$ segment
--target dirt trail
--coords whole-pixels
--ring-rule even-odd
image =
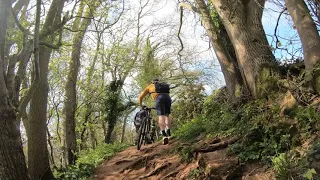
[[[177,140],[170,140],[169,145],[163,145],[159,142],[146,146],[142,146],[142,150],[138,151],[135,146],[130,147],[123,151],[117,154],[111,159],[104,162],[96,169],[91,179],[94,180],[103,180],[156,179],[226,179],[235,180],[239,179],[256,180],[267,180],[274,179],[271,172],[264,166],[257,164],[245,165],[239,165],[237,157],[231,157],[226,155],[226,147],[235,141],[235,139],[227,139],[223,140],[219,139],[212,139],[205,141],[199,141],[198,143],[190,144],[184,144]],[[192,162],[186,162],[179,153],[189,157],[188,158]],[[188,152],[184,150],[188,148]]]

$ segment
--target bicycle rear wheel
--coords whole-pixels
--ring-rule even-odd
[[[146,119],[144,118],[138,132],[139,134],[139,138],[137,144],[137,150],[140,150],[142,144],[145,140],[146,130],[146,125],[147,125],[146,123]]]

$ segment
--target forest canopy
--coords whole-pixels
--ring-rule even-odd
[[[238,107],[248,103],[271,98],[271,92],[287,92],[293,96],[299,105],[307,106],[319,103],[320,87],[320,39],[319,35],[320,19],[320,0],[245,0],[196,0],[182,1],[160,0],[28,0],[0,0],[0,171],[0,179],[56,179],[58,172],[83,161],[82,153],[94,151],[112,154],[133,143],[135,131],[132,122],[134,113],[139,109],[137,102],[138,95],[155,77],[170,84],[172,89],[170,95],[173,100],[173,117],[177,129],[181,125],[206,113],[203,108],[217,106],[207,102],[217,91],[222,92],[216,101],[222,101],[233,107]],[[143,104],[150,106],[154,105],[150,97]]]

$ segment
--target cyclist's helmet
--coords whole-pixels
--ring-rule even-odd
[[[157,78],[153,78],[152,81],[152,83],[157,82],[160,80]]]

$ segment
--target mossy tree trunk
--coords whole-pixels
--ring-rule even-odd
[[[118,118],[121,111],[119,106],[120,100],[120,96],[121,90],[123,86],[123,81],[121,80],[114,80],[116,81],[111,81],[108,87],[108,97],[105,102],[105,106],[107,114],[106,117],[105,121],[108,123],[108,126],[105,138],[105,143],[109,144],[112,143],[112,134]]]
[[[251,98],[258,98],[267,94],[270,86],[269,81],[271,77],[277,74],[275,60],[268,43],[261,21],[265,0],[248,0],[244,1],[232,0],[211,0],[212,3],[223,23],[224,27],[225,27],[233,45],[237,58],[238,66],[240,70],[244,83],[248,88]]]
[[[303,48],[304,59],[304,63],[308,72],[311,77],[312,81],[310,83],[314,88],[316,92],[320,95],[320,38],[315,24],[310,14],[310,12],[304,0],[286,0],[286,6],[292,18],[298,32]]]
[[[73,26],[73,30],[78,31],[74,34],[73,41],[73,45],[72,50],[71,59],[69,63],[69,67],[66,85],[66,97],[64,105],[65,121],[65,126],[66,146],[68,155],[68,160],[69,164],[75,164],[76,158],[75,154],[77,150],[76,137],[75,126],[76,128],[75,119],[75,115],[77,107],[76,91],[77,83],[77,78],[80,66],[80,60],[81,48],[84,36],[90,23],[95,11],[100,4],[101,1],[95,1],[90,3],[89,4],[84,13],[84,17],[80,23],[80,19],[76,19]],[[79,10],[78,15],[82,16],[83,6],[84,2],[81,3]]]
[[[14,108],[10,99],[6,83],[5,70],[5,50],[6,40],[7,26],[9,14],[11,7],[11,0],[0,0],[0,132],[0,179],[13,180],[26,180],[30,179],[28,173],[24,154],[22,149],[22,145],[20,132],[16,125],[16,117],[15,113]]]
[[[82,130],[81,139],[80,149],[84,149],[86,144],[85,140],[87,139],[84,134],[89,129],[90,133],[91,141],[92,148],[95,149],[98,143],[95,130],[90,124],[95,123],[95,124],[98,122],[94,121],[98,118],[94,116],[94,120],[92,116],[92,115],[95,110],[93,107],[92,96],[91,92],[93,92],[93,89],[96,88],[91,86],[92,81],[95,70],[95,67],[98,60],[98,56],[100,52],[101,41],[104,30],[100,32],[97,32],[97,45],[95,51],[95,52],[92,63],[91,63],[87,73],[88,75],[87,79],[86,80],[87,88],[88,88],[84,93],[85,98],[87,102],[85,105],[85,111],[84,116],[85,122],[89,123],[89,128],[85,125]]]
[[[31,99],[30,104],[30,112],[28,142],[28,166],[31,178],[32,179],[54,179],[50,166],[49,161],[49,155],[47,147],[47,115],[48,93],[49,89],[48,82],[48,68],[50,57],[51,57],[52,49],[46,46],[42,45],[39,48],[39,57],[40,77],[39,84],[35,90],[34,95]],[[53,0],[50,7],[44,23],[40,32],[40,41],[48,43],[52,45],[56,36],[51,30],[58,28],[56,27],[61,24],[61,15],[65,0]]]
[[[203,0],[196,0],[197,8],[199,15],[200,13],[202,23],[213,46],[215,53],[220,64],[221,68],[226,84],[230,101],[233,102],[237,101],[238,98],[240,98],[240,91],[244,88],[242,78],[237,63],[236,55],[235,55],[233,47],[229,37],[226,32],[225,28],[221,21],[219,17],[217,16],[214,21],[211,16],[208,7]],[[248,91],[243,91],[246,92]]]

